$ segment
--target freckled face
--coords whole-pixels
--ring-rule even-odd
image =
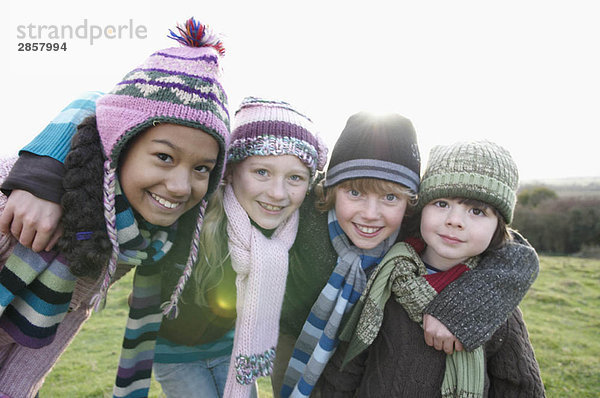
[[[376,247],[393,233],[400,228],[408,202],[406,197],[397,195],[393,193],[383,194],[368,192],[362,192],[352,189],[337,187],[336,192],[335,211],[340,226],[354,245],[361,249],[371,249]]]
[[[298,157],[291,155],[284,155],[272,156],[251,156],[232,166],[231,182],[235,196],[250,218],[261,227],[267,229],[273,229],[277,227],[299,208],[306,195],[310,177],[310,171]]]
[[[441,270],[446,270],[462,262],[470,257],[481,254],[489,245],[498,224],[498,219],[491,208],[483,209],[462,203],[457,199],[442,198],[432,201],[423,208],[421,219],[421,233],[427,247],[423,254],[424,261]]]
[[[154,225],[165,226],[171,225],[188,210],[197,205],[206,194],[211,170],[215,167],[219,151],[218,143],[212,136],[198,129],[174,124],[160,124],[149,129],[136,138],[122,160],[119,173],[120,183],[124,193],[131,205],[145,220]]]

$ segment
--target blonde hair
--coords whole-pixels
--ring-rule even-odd
[[[208,306],[207,292],[218,285],[224,277],[224,265],[227,261],[229,257],[229,252],[227,232],[227,219],[223,204],[223,199],[224,185],[220,185],[210,199],[205,213],[203,226],[200,236],[198,260],[193,274],[196,281],[194,299],[196,303],[201,306]]]
[[[325,180],[321,180],[315,187],[315,192],[318,198],[317,205],[317,209],[324,212],[334,208],[336,201],[336,192],[338,187],[347,190],[356,190],[360,192],[371,192],[382,195],[393,193],[399,197],[404,197],[408,200],[407,212],[416,206],[417,200],[417,194],[407,187],[398,183],[380,179],[372,178],[357,178],[343,181],[329,188],[324,188],[323,184]]]

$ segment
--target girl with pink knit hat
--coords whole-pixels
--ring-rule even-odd
[[[310,181],[325,165],[327,149],[319,137],[311,120],[286,102],[249,97],[244,99],[235,115],[231,143],[228,152],[225,182],[211,199],[205,213],[203,228],[199,238],[199,255],[195,269],[182,294],[183,300],[178,307],[178,318],[162,320],[154,359],[155,376],[167,397],[248,397],[256,394],[256,379],[271,374],[278,335],[280,311],[288,272],[288,252],[294,242],[298,225],[298,208],[306,196]],[[176,266],[163,270],[163,295],[167,299],[181,272]],[[28,149],[41,155],[46,149],[34,142]],[[28,162],[40,162],[40,158]]]
[[[79,124],[70,149],[61,149],[66,155],[63,183],[66,191],[62,197],[64,234],[55,250],[38,253],[16,242],[6,235],[2,236],[2,267],[0,271],[0,397],[34,397],[45,376],[91,314],[92,308],[102,309],[111,284],[131,269],[135,270],[129,313],[118,372],[113,393],[115,397],[147,396],[156,336],[164,316],[177,316],[179,299],[197,261],[200,233],[208,198],[217,188],[222,178],[229,139],[229,118],[226,95],[220,83],[220,58],[224,51],[220,41],[207,27],[190,19],[178,33],[171,32],[171,37],[184,45],[157,51],[137,68],[127,74],[110,93],[99,98],[92,115]],[[183,264],[166,300],[161,300],[162,272],[178,263]],[[49,140],[50,148],[60,146]]]

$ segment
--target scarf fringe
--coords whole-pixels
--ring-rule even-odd
[[[482,395],[477,393],[461,390],[457,392],[456,388],[454,389],[447,389],[442,391],[442,398],[482,398]]]
[[[246,385],[252,384],[260,377],[268,376],[272,374],[275,355],[275,347],[273,347],[261,354],[241,355],[241,354],[237,356],[235,362],[236,376],[236,380],[239,384]]]

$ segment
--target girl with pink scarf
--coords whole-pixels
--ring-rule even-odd
[[[317,172],[323,170],[327,156],[327,149],[317,134],[312,121],[286,102],[247,97],[235,114],[224,182],[211,198],[205,214],[200,240],[198,261],[179,303],[177,319],[163,319],[157,341],[154,360],[154,373],[167,397],[249,397],[255,394],[257,378],[271,374],[279,330],[279,321],[288,270],[288,252],[295,240],[298,224],[298,209],[306,196],[310,183]],[[168,297],[177,277],[177,272],[163,272],[164,295]]]

